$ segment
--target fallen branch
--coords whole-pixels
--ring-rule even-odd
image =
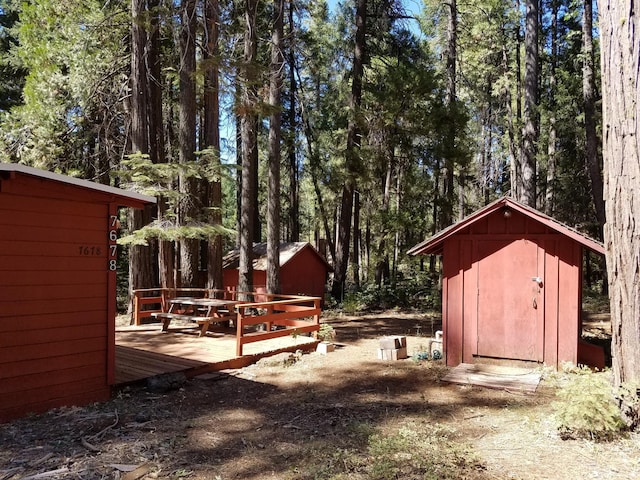
[[[12,477],[18,472],[23,470],[23,467],[17,467],[9,469],[0,471],[0,480],[4,480]]]
[[[115,413],[115,418],[114,423],[104,428],[104,429],[97,433],[87,438],[93,440],[101,440],[102,438],[106,433],[108,431],[114,428],[119,422],[119,418],[117,410],[115,410],[114,415]]]
[[[81,438],[81,442],[84,447],[91,451],[96,453],[100,452],[100,448],[99,448],[92,444],[89,440],[94,441],[100,441],[108,431],[114,428],[119,422],[119,418],[117,410],[113,413],[115,414],[115,418],[114,422],[103,429],[99,432],[93,435]]]
[[[53,453],[49,453],[38,459],[31,462],[30,462],[29,466],[31,467],[35,467],[43,463],[52,457],[53,457]]]
[[[69,470],[66,466],[62,468],[58,469],[24,477],[23,476],[21,480],[34,480],[55,476],[60,474],[69,472]]]
[[[100,449],[87,441],[88,440],[84,437],[82,437],[81,440],[82,445],[89,450],[98,453],[96,452],[100,452]]]
[[[122,476],[122,480],[137,480],[147,474],[151,470],[152,466],[149,464],[143,464],[134,470],[129,472]]]

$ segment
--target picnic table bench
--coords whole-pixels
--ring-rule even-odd
[[[238,302],[230,300],[205,298],[180,297],[169,300],[170,307],[168,312],[158,312],[152,313],[153,317],[162,321],[162,331],[166,332],[172,319],[194,322],[200,326],[200,336],[204,336],[212,323],[227,323],[231,320],[235,319],[235,312],[234,307]]]

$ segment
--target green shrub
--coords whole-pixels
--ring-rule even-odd
[[[336,337],[335,329],[329,324],[325,323],[321,323],[318,333],[318,339],[329,342],[334,341]]]
[[[342,299],[342,308],[345,313],[351,314],[364,310],[371,310],[401,308],[416,308],[420,310],[438,310],[441,306],[441,294],[437,284],[428,277],[424,275],[418,279],[402,279],[392,285],[388,284],[378,285],[374,283],[363,284],[360,290],[354,290],[352,286]]]
[[[358,294],[356,293],[347,293],[343,301],[342,305],[343,311],[347,314],[354,314],[363,308],[363,305]]]
[[[620,434],[625,428],[607,372],[593,372],[588,369],[584,368],[572,374],[567,384],[556,393],[559,399],[555,404],[555,409],[558,431],[563,439],[572,439],[585,438],[595,440],[610,440]]]

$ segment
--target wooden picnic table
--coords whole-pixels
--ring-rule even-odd
[[[162,321],[162,330],[166,332],[172,319],[191,321],[197,323],[200,327],[200,336],[204,336],[208,330],[211,323],[217,323],[228,322],[235,318],[235,305],[240,302],[232,300],[208,298],[178,297],[169,300],[170,306],[168,312],[156,312],[151,315]]]

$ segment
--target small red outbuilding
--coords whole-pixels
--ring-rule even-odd
[[[330,266],[321,254],[309,242],[289,242],[280,244],[280,272],[281,294],[305,295],[323,298],[328,272],[332,270]],[[267,243],[255,243],[253,249],[253,266],[254,274],[253,278],[254,286],[253,290],[258,292],[265,291],[267,263],[266,255]],[[239,251],[234,249],[223,258],[223,283],[226,288],[236,288],[238,281]]]
[[[461,363],[473,363],[484,358],[528,361],[541,363],[558,368],[564,362],[593,364],[595,347],[581,342],[581,296],[583,248],[604,256],[603,245],[562,224],[534,209],[525,206],[509,198],[501,198],[411,249],[408,254],[442,254],[443,268],[442,304],[444,351],[447,365],[455,366]],[[595,357],[601,357],[596,350]]]
[[[36,413],[64,405],[79,405],[108,399],[114,378],[116,287],[118,208],[122,206],[140,208],[155,202],[155,198],[123,190],[16,164],[0,164],[0,421],[6,421],[31,412]]]

